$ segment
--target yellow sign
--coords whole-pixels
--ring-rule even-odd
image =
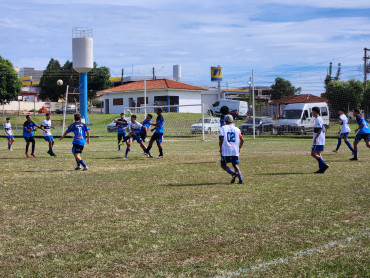
[[[222,67],[211,67],[211,81],[222,81]]]

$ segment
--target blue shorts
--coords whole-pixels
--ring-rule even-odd
[[[136,139],[137,143],[139,143],[143,141],[140,135],[141,134],[136,134],[138,135],[132,136],[134,142]]]
[[[340,136],[342,139],[348,139],[349,132],[348,134],[348,132],[346,133],[341,133]]]
[[[12,135],[7,135],[6,138],[9,139],[13,139],[15,137]]]
[[[323,152],[324,150],[324,145],[313,145],[312,147],[312,151],[316,151]]]
[[[370,133],[366,133],[362,134],[357,134],[355,138],[355,142],[360,142],[363,138],[366,142],[366,140],[370,141]]]
[[[163,140],[163,133],[159,133],[155,132],[152,136],[150,140],[151,141],[156,141],[157,143],[161,143]]]
[[[44,140],[48,142],[53,141],[54,141],[54,139],[52,135],[48,135],[50,136],[43,136]]]
[[[84,146],[76,144],[73,144],[72,151],[72,153],[82,153],[82,152],[84,148]]]
[[[29,137],[24,137],[25,141],[28,143],[35,143],[35,140],[33,136]]]
[[[233,163],[231,164],[235,165],[239,164],[238,156],[222,156],[221,154],[221,164]]]

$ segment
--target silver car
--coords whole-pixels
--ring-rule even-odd
[[[204,123],[203,127],[204,129],[204,133],[206,133],[219,132],[220,128],[220,119],[218,118],[204,118]],[[192,134],[201,133],[202,133],[202,120],[201,118],[198,122],[192,125],[191,124],[190,130]]]

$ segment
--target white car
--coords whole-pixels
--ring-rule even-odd
[[[220,128],[220,119],[218,118],[204,118],[204,133],[206,133],[219,132]],[[192,134],[198,133],[202,133],[202,120],[201,118],[198,122],[192,125],[191,124],[190,130]]]

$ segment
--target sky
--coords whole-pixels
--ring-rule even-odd
[[[110,67],[112,77],[120,77],[122,67],[126,75],[150,75],[154,66],[158,76],[171,76],[173,64],[180,64],[182,69],[182,82],[202,86],[217,86],[210,79],[210,67],[219,65],[223,66],[223,75],[222,88],[229,88],[249,86],[248,82],[253,70],[255,78],[255,85],[272,85],[276,77],[282,77],[291,81],[294,86],[302,88],[302,92],[318,95],[324,91],[323,84],[329,64],[332,61],[334,74],[340,62],[342,66],[341,81],[353,78],[363,80],[363,65],[364,47],[370,48],[370,0],[260,0],[256,1],[244,0],[191,0],[185,1],[155,0],[103,0],[33,0],[1,0],[0,5],[0,56],[9,60],[17,67],[33,67],[37,69],[45,69],[51,58],[57,59],[62,64],[72,59],[72,28],[77,27],[89,27],[93,29],[94,45],[94,60],[100,66]]]

